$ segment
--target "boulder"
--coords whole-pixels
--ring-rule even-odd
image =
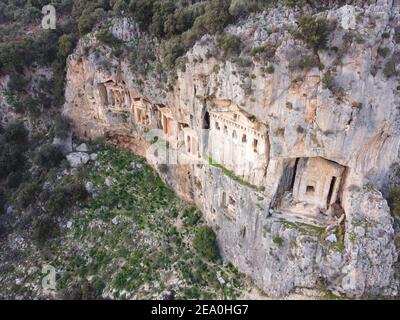
[[[76,151],[81,152],[88,152],[89,150],[88,146],[84,143],[83,143],[77,147],[76,150]]]
[[[332,234],[328,236],[328,238],[327,236],[325,240],[331,243],[335,243],[337,242],[337,238],[335,234]]]
[[[93,194],[94,192],[94,186],[92,182],[91,181],[87,181],[89,182],[86,182],[85,186],[86,190],[89,194]]]
[[[111,187],[113,185],[113,181],[112,178],[108,177],[105,179],[105,184],[107,187]]]
[[[72,168],[76,168],[82,165],[84,165],[88,163],[90,159],[90,157],[87,153],[81,152],[75,152],[68,155],[67,154],[67,159],[69,163]]]

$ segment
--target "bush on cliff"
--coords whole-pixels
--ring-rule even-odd
[[[216,241],[216,236],[214,232],[211,228],[207,226],[202,226],[197,232],[193,242],[193,246],[200,255],[207,259],[211,261],[216,261],[219,257],[219,253]]]
[[[227,33],[223,33],[217,38],[217,42],[219,47],[222,52],[222,55],[224,59],[230,58],[239,55],[242,47],[242,43],[241,39],[237,36],[233,34]]]
[[[400,187],[396,187],[391,190],[389,202],[390,202],[393,215],[399,217],[400,219]]]
[[[230,1],[228,0],[208,0],[206,8],[206,27],[209,33],[214,34],[223,30],[226,25],[230,22],[232,17],[229,13]]]
[[[294,33],[295,37],[300,39],[304,41],[310,49],[312,49],[315,51],[326,48],[327,43],[329,34],[329,24],[326,18],[321,17],[317,18],[309,16],[306,16],[299,19],[298,23],[299,29]]]

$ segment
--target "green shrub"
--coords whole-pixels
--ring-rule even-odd
[[[35,154],[34,158],[34,162],[39,166],[45,169],[50,169],[55,167],[59,165],[64,158],[64,156],[59,146],[54,145],[50,144],[43,145]]]
[[[307,16],[300,18],[298,22],[299,28],[295,34],[296,37],[303,40],[311,50],[312,49],[315,51],[326,48],[327,43],[329,34],[329,24],[326,18],[321,17],[317,18],[310,16]]]
[[[54,71],[54,78],[53,100],[56,105],[62,105],[64,101],[65,74],[66,72],[66,60],[69,54],[71,54],[74,48],[77,41],[76,37],[72,33],[63,35],[56,41],[57,45],[57,49],[56,60],[53,67]]]
[[[110,47],[116,48],[122,45],[123,43],[124,42],[114,36],[108,29],[101,29],[96,35],[96,39],[100,42]]]
[[[389,78],[393,77],[396,73],[396,66],[393,60],[391,60],[387,62],[384,67],[383,72],[386,77]]]
[[[269,74],[273,74],[275,70],[273,65],[271,64],[269,64],[266,69],[266,72]]]
[[[281,247],[282,246],[284,241],[281,237],[277,236],[273,237],[273,243],[277,245],[279,247]]]
[[[36,244],[40,247],[43,247],[49,242],[47,241],[56,237],[59,231],[59,227],[58,225],[51,217],[47,216],[45,216],[35,219],[32,225],[32,237]]]
[[[82,179],[77,176],[70,176],[59,185],[57,185],[51,193],[51,195],[46,204],[46,207],[49,213],[53,216],[60,216],[65,214],[78,202],[83,201],[87,198],[88,194],[83,184]]]
[[[325,89],[329,89],[337,99],[339,99],[343,98],[344,93],[342,88],[337,84],[334,77],[330,71],[326,72],[322,80],[323,88]]]
[[[26,162],[26,158],[24,154],[20,145],[16,144],[4,144],[0,150],[0,180],[8,176],[11,172],[22,171],[24,168]]]
[[[153,17],[154,11],[153,13],[154,0],[131,0],[129,7],[129,11],[135,21],[138,23],[142,30],[148,30]]]
[[[216,236],[214,232],[210,227],[206,226],[202,226],[197,232],[194,239],[193,244],[194,247],[201,256],[211,261],[215,261],[219,259],[219,254],[217,245],[216,240]]]
[[[165,36],[165,25],[167,18],[171,17],[176,9],[175,2],[171,0],[166,0],[164,1],[158,1],[154,2],[152,9],[152,16],[151,23],[149,26],[149,31],[157,37],[162,38]]]
[[[110,0],[110,4],[112,8],[113,12],[113,14],[118,16],[123,14],[129,11],[129,0]]]
[[[8,83],[8,90],[10,90],[12,92],[21,92],[25,90],[29,82],[29,80],[19,74],[11,74],[10,79]]]
[[[57,42],[58,36],[55,31],[48,31],[35,38],[27,36],[23,37],[20,37],[16,40],[8,42],[0,43],[0,70],[10,72],[8,73],[13,73],[17,71],[21,74],[23,73],[23,68],[31,66],[34,62],[40,65],[50,65],[56,59],[57,49]],[[29,51],[29,55],[25,53]]]
[[[23,175],[21,171],[13,171],[7,176],[6,183],[7,188],[12,189],[16,188],[19,186],[23,179]]]
[[[400,187],[395,187],[397,188],[393,188],[390,193],[390,197],[389,201],[391,206],[391,210],[394,216],[396,216],[400,218]]]
[[[318,66],[318,58],[312,55],[306,55],[299,60],[298,63],[297,67],[301,69],[302,70],[309,70],[313,68]]]
[[[368,183],[363,186],[363,190],[364,190],[368,192],[374,192],[376,189],[374,185],[370,183]]]
[[[205,3],[199,3],[188,7],[177,8],[174,13],[169,15],[166,19],[164,23],[164,33],[166,37],[170,37],[181,34],[192,28],[197,18],[204,14],[205,10]]]
[[[94,297],[98,299],[102,297],[103,290],[105,289],[106,285],[106,284],[100,277],[96,277],[92,280],[92,284]]]
[[[24,183],[20,188],[17,194],[16,203],[19,209],[26,209],[27,207],[35,202],[36,196],[39,190],[39,186],[37,183],[33,182],[28,182],[30,183]]]
[[[184,210],[183,216],[184,222],[186,226],[193,226],[197,224],[200,219],[200,217],[195,207],[190,208]]]
[[[162,51],[163,57],[163,61],[165,65],[168,69],[170,69],[174,68],[177,59],[181,56],[186,52],[186,48],[183,45],[182,40],[180,36],[176,36],[167,41],[163,43]]]
[[[25,152],[27,149],[28,137],[29,133],[22,122],[13,122],[6,127],[3,131],[3,133],[0,137],[0,181],[4,179],[14,172],[23,172],[25,165],[26,161]]]
[[[77,41],[76,37],[72,34],[64,34],[59,37],[57,44],[57,55],[58,59],[65,59],[72,53],[74,48]]]
[[[272,59],[273,59],[276,53],[277,48],[274,46],[266,45],[264,46],[256,47],[251,50],[251,54],[254,58],[255,56],[255,60],[260,61],[265,64],[266,64]]]
[[[225,59],[233,57],[239,55],[242,47],[242,43],[241,39],[237,36],[233,34],[229,33],[222,33],[217,39],[218,46],[222,52],[223,58]]]
[[[106,12],[112,9],[108,2],[109,1],[99,0],[100,1],[94,0],[74,0],[74,4],[73,8],[72,13],[73,18],[78,22],[78,26],[79,32],[81,36],[91,31],[97,22],[106,17]]]
[[[385,58],[389,55],[390,51],[391,50],[387,47],[381,47],[379,48],[378,49],[378,53],[381,57]]]
[[[208,0],[207,3],[205,13],[205,26],[207,30],[210,34],[214,34],[223,30],[231,20],[231,15],[229,14],[230,0]]]
[[[230,15],[236,18],[242,17],[246,16],[249,12],[249,4],[247,0],[232,0],[230,5],[229,10]]]

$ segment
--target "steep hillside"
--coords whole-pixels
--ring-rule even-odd
[[[23,216],[24,224],[10,217],[8,221],[14,223],[14,229],[2,243],[2,254],[0,262],[2,273],[0,298],[125,299],[194,299],[237,298],[247,292],[235,267],[221,263],[213,238],[203,238],[214,236],[201,220],[196,210],[179,200],[141,158],[115,148],[91,145],[91,162],[78,170],[54,170],[44,186],[37,185],[32,194],[26,194],[31,200],[37,196],[48,215],[41,215],[31,207]],[[57,290],[42,290],[42,266],[53,266],[57,271]],[[77,199],[80,204],[71,210],[67,209],[73,199]]]

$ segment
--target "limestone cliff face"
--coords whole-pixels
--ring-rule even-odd
[[[394,243],[395,233],[389,207],[381,193],[393,173],[390,169],[399,161],[400,129],[398,80],[385,72],[385,66],[391,62],[398,65],[400,49],[396,41],[399,37],[400,5],[394,1],[384,0],[362,7],[346,6],[320,14],[336,22],[329,41],[330,50],[323,50],[315,54],[288,31],[295,28],[299,13],[280,8],[228,27],[225,31],[239,36],[245,45],[239,58],[221,61],[215,37],[204,36],[181,61],[176,75],[162,70],[158,41],[140,32],[133,22],[126,19],[112,21],[110,31],[125,43],[129,52],[142,56],[149,52],[157,57],[148,64],[134,64],[126,56],[114,57],[112,48],[99,44],[94,33],[83,38],[68,62],[65,114],[74,119],[76,131],[81,137],[92,138],[104,135],[114,142],[146,157],[149,161],[181,196],[195,203],[216,231],[223,256],[253,278],[257,285],[270,295],[284,295],[295,290],[317,289],[324,285],[335,293],[350,296],[397,294],[398,284],[394,270],[398,255]],[[262,48],[274,48],[266,63],[255,52]],[[318,67],[309,64],[299,68],[310,58],[319,60]],[[382,47],[390,54],[382,56]]]

